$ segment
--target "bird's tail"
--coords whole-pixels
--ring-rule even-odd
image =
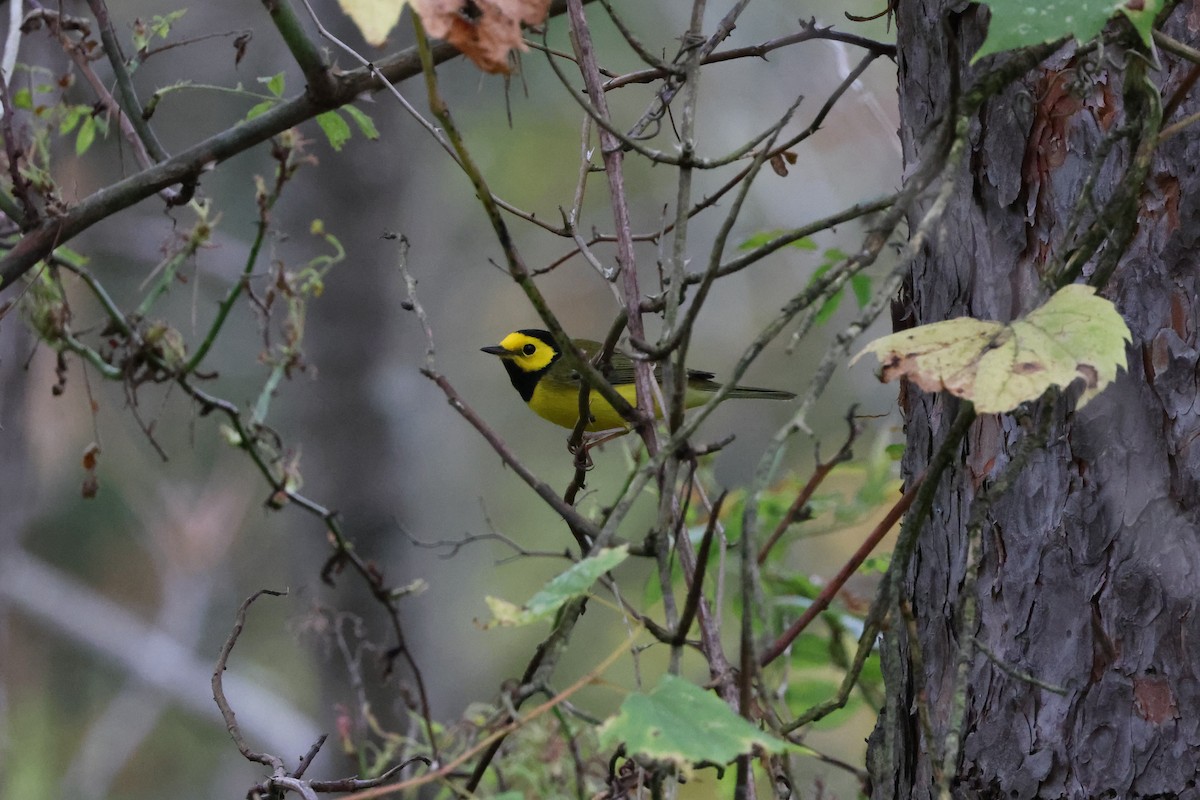
[[[758,399],[790,400],[797,396],[793,393],[788,391],[745,386],[735,386],[726,397],[731,398]]]
[[[739,385],[735,385],[726,397],[730,398],[763,399],[788,400],[795,398],[795,394],[787,391]],[[688,388],[693,391],[706,394],[714,393],[721,389],[721,384],[713,380],[713,374],[691,370],[689,374]],[[704,402],[701,398],[697,397],[698,402]]]

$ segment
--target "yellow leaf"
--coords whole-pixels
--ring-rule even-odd
[[[494,620],[481,626],[486,629],[496,625],[519,625],[524,616],[522,607],[499,598],[491,596],[486,596],[485,601],[492,612]]]
[[[351,19],[369,44],[376,47],[384,46],[388,35],[397,23],[407,0],[339,0],[340,7]]]
[[[879,356],[884,382],[906,376],[925,391],[945,391],[973,402],[980,413],[1004,413],[1040,396],[1052,385],[1065,387],[1080,379],[1085,387],[1076,407],[1081,407],[1116,378],[1117,370],[1125,367],[1125,342],[1131,339],[1127,326],[1110,301],[1095,296],[1093,287],[1077,284],[1061,288],[1045,304],[1024,317],[1007,324],[964,317],[918,327],[875,340],[854,357],[852,364],[868,351]]]

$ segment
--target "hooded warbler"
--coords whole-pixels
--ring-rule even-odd
[[[483,352],[500,357],[514,387],[532,410],[544,419],[566,428],[574,428],[579,418],[580,375],[564,361],[552,335],[548,331],[537,329],[522,329],[509,334],[496,345],[481,348]],[[634,360],[627,354],[614,349],[606,376],[613,387],[632,404],[636,403],[634,380]],[[588,399],[591,420],[585,431],[594,432],[627,428],[629,423],[593,388]],[[685,398],[686,408],[692,408],[703,404],[723,385],[713,380],[714,373],[688,369],[688,383]],[[728,398],[791,399],[796,396],[792,392],[735,385]],[[574,343],[585,357],[594,357],[602,351],[602,343],[576,338]],[[661,369],[656,369],[656,377],[660,377]]]

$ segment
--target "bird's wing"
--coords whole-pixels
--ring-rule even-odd
[[[606,374],[609,383],[615,386],[633,383],[635,378],[634,360],[626,353],[620,350],[614,350]],[[575,343],[586,357],[593,358],[602,351],[602,343],[590,340],[576,340]],[[688,380],[703,382],[710,381],[715,377],[715,373],[700,370],[688,369]],[[575,371],[571,369],[568,379],[573,383],[577,385],[581,376]],[[654,375],[656,380],[661,380],[662,365],[655,365]]]

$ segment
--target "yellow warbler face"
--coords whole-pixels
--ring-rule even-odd
[[[521,331],[508,334],[495,348],[485,348],[485,350],[510,361],[523,371],[529,373],[538,372],[550,365],[556,354],[555,348],[548,342],[542,339]]]

